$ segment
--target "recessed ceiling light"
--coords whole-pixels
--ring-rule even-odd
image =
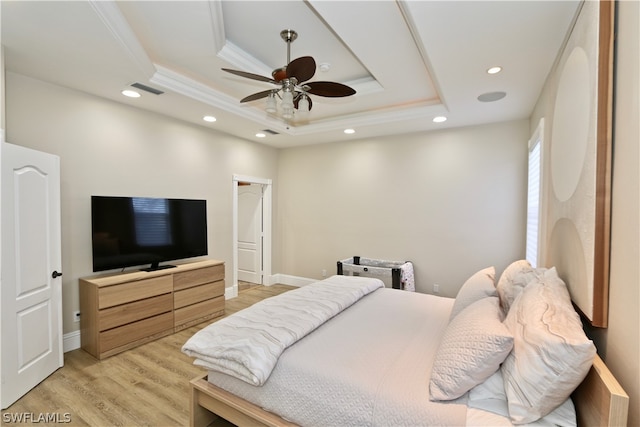
[[[344,132],[346,134],[354,134],[355,132],[355,130],[353,129],[345,129]]]
[[[435,117],[431,120],[435,123],[441,123],[446,121],[447,119],[447,117],[443,116],[438,116],[436,117]]]
[[[502,67],[498,66],[496,66],[489,68],[487,71],[488,74],[496,74],[502,71]]]
[[[506,96],[506,92],[498,91],[494,92],[490,92],[482,94],[477,97],[478,100],[482,102],[492,102],[497,101],[505,97]]]
[[[264,133],[256,133],[256,135],[255,136],[259,138],[265,138],[266,136],[266,134]]]
[[[203,120],[207,122],[215,122],[217,119],[215,117],[208,115],[207,115],[203,117]]]
[[[124,96],[126,96],[132,98],[138,98],[141,96],[139,92],[132,90],[126,89],[121,92]]]

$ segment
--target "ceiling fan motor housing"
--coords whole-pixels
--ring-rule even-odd
[[[283,80],[287,78],[286,71],[286,66],[273,70],[272,75],[273,79],[277,82],[281,82]]]

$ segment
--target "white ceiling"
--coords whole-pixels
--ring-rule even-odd
[[[99,1],[1,1],[2,39],[7,70],[152,111],[276,147],[284,147],[520,119],[530,115],[548,73],[557,56],[581,2],[575,1],[329,1],[325,0],[253,1]],[[318,64],[330,64],[329,72],[318,70],[312,80],[334,81],[349,85],[358,91],[354,96],[343,98],[312,97],[314,106],[306,121],[296,120],[289,123],[264,111],[264,99],[240,104],[241,97],[272,88],[270,84],[236,76],[219,70],[225,67],[270,77],[273,69],[286,65],[287,50],[279,32],[290,27],[300,34],[291,47],[291,59],[310,54]],[[143,92],[142,98],[128,99],[119,92],[135,81],[166,92],[160,96]],[[496,91],[506,91],[505,98],[491,103],[477,101],[479,94]],[[267,128],[279,134],[260,139],[254,134]],[[498,75],[487,75],[486,70],[497,64],[504,68]],[[433,116],[447,115],[446,123],[432,123]],[[202,122],[203,115],[215,115],[216,123]],[[352,136],[343,134],[345,127],[357,130]]]

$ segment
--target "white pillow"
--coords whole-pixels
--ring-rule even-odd
[[[485,297],[497,295],[495,285],[495,268],[492,266],[481,270],[472,275],[461,287],[455,299],[450,316],[450,321],[464,309],[473,303]]]
[[[453,319],[446,329],[439,347],[433,364],[429,386],[431,400],[451,400],[459,397],[478,384],[482,382],[498,370],[501,364],[512,349],[513,343],[513,337],[501,321],[502,315],[497,297],[487,297],[473,303]]]
[[[505,315],[508,313],[510,305],[511,305],[517,296],[526,285],[530,278],[528,274],[534,271],[529,262],[525,260],[519,260],[510,264],[502,273],[496,285],[497,294],[500,299],[500,305]]]
[[[548,414],[564,402],[582,381],[591,367],[596,351],[594,344],[586,337],[579,317],[572,306],[568,291],[564,283],[557,275],[555,267],[544,272],[539,282],[529,284],[515,300],[504,322],[514,336],[514,349],[501,366],[507,396],[510,418],[516,424],[520,424],[532,422]]]
[[[484,410],[509,418],[507,399],[501,370],[498,370],[486,380],[469,391],[467,407]],[[536,426],[560,426],[573,427],[577,425],[575,406],[569,397],[565,402],[549,414],[529,425]]]

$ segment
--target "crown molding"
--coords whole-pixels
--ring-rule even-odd
[[[257,74],[267,76],[271,76],[272,70],[271,68],[248,53],[247,52],[228,40],[226,40],[223,47],[217,54],[219,58],[224,60],[236,68]]]
[[[154,65],[120,10],[115,1],[111,0],[89,0],[90,5],[123,49],[132,60],[140,69],[146,77],[151,77],[156,71]]]
[[[291,133],[291,126],[274,117],[269,116],[264,112],[258,109],[239,104],[238,100],[226,94],[169,69],[161,65],[155,64],[157,70],[150,79],[151,82],[168,90],[239,116],[253,121],[259,123],[263,126],[276,130],[280,133]]]
[[[223,49],[226,39],[226,34],[224,28],[224,21],[222,9],[222,2],[218,0],[210,0],[208,3],[209,7],[211,24],[212,34],[214,44],[215,52],[217,53]]]

